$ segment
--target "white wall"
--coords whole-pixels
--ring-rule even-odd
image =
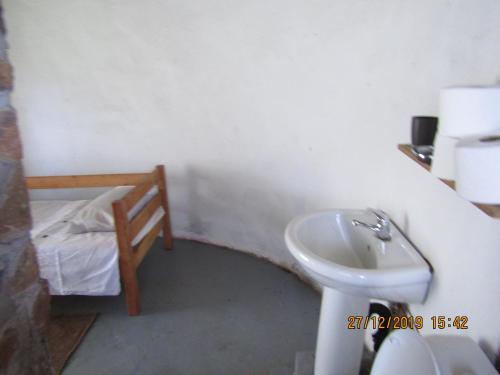
[[[455,1],[271,0],[183,0],[173,1],[4,0],[13,61],[16,71],[15,105],[19,111],[27,174],[51,174],[144,171],[159,163],[167,164],[175,235],[199,238],[256,253],[293,268],[282,237],[285,226],[294,215],[321,208],[378,206],[390,213],[431,261],[437,273],[426,305],[412,307],[414,313],[427,316],[424,332],[431,333],[430,315],[469,315],[469,334],[479,341],[490,356],[499,351],[500,333],[500,221],[491,219],[396,151],[396,144],[408,141],[410,116],[437,114],[438,88],[453,84],[491,84],[500,80],[500,4],[497,0]]]

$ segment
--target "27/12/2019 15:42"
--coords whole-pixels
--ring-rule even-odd
[[[369,327],[375,329],[384,329],[388,328],[395,329],[423,329],[425,318],[419,315],[415,316],[393,316],[385,317],[376,315],[364,316],[351,315],[347,317],[347,329],[366,329]],[[460,315],[449,317],[442,315],[430,316],[432,327],[434,329],[443,330],[447,328],[464,329],[468,329],[469,318],[464,315]]]

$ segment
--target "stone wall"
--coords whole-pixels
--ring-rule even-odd
[[[49,296],[46,285],[39,277],[37,261],[29,234],[31,223],[28,201],[22,166],[22,148],[19,136],[15,112],[9,103],[9,96],[13,86],[13,70],[7,58],[7,47],[5,39],[5,31],[2,14],[2,5],[0,2],[0,374],[52,374],[49,362],[45,334],[47,327],[49,307]]]

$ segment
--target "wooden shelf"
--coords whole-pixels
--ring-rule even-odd
[[[430,172],[430,165],[424,163],[414,155],[409,144],[399,144],[398,149],[420,166]],[[500,205],[495,205],[481,204],[470,202],[488,215],[495,218],[500,218]],[[451,180],[440,179],[442,182],[455,191],[455,181]]]

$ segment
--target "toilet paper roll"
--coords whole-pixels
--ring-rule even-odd
[[[450,180],[455,180],[455,146],[460,140],[460,138],[444,136],[440,133],[438,133],[435,140],[434,147],[434,153],[431,168],[431,173],[440,178]]]
[[[456,189],[459,195],[472,202],[488,204],[500,204],[500,133],[492,136],[472,137],[463,139],[457,143],[455,151],[456,181]]]
[[[473,136],[477,134],[486,134],[490,133],[496,129],[500,128],[500,86],[472,86],[470,87],[452,87],[441,90],[440,101],[439,132],[443,135],[451,137],[460,137]]]

